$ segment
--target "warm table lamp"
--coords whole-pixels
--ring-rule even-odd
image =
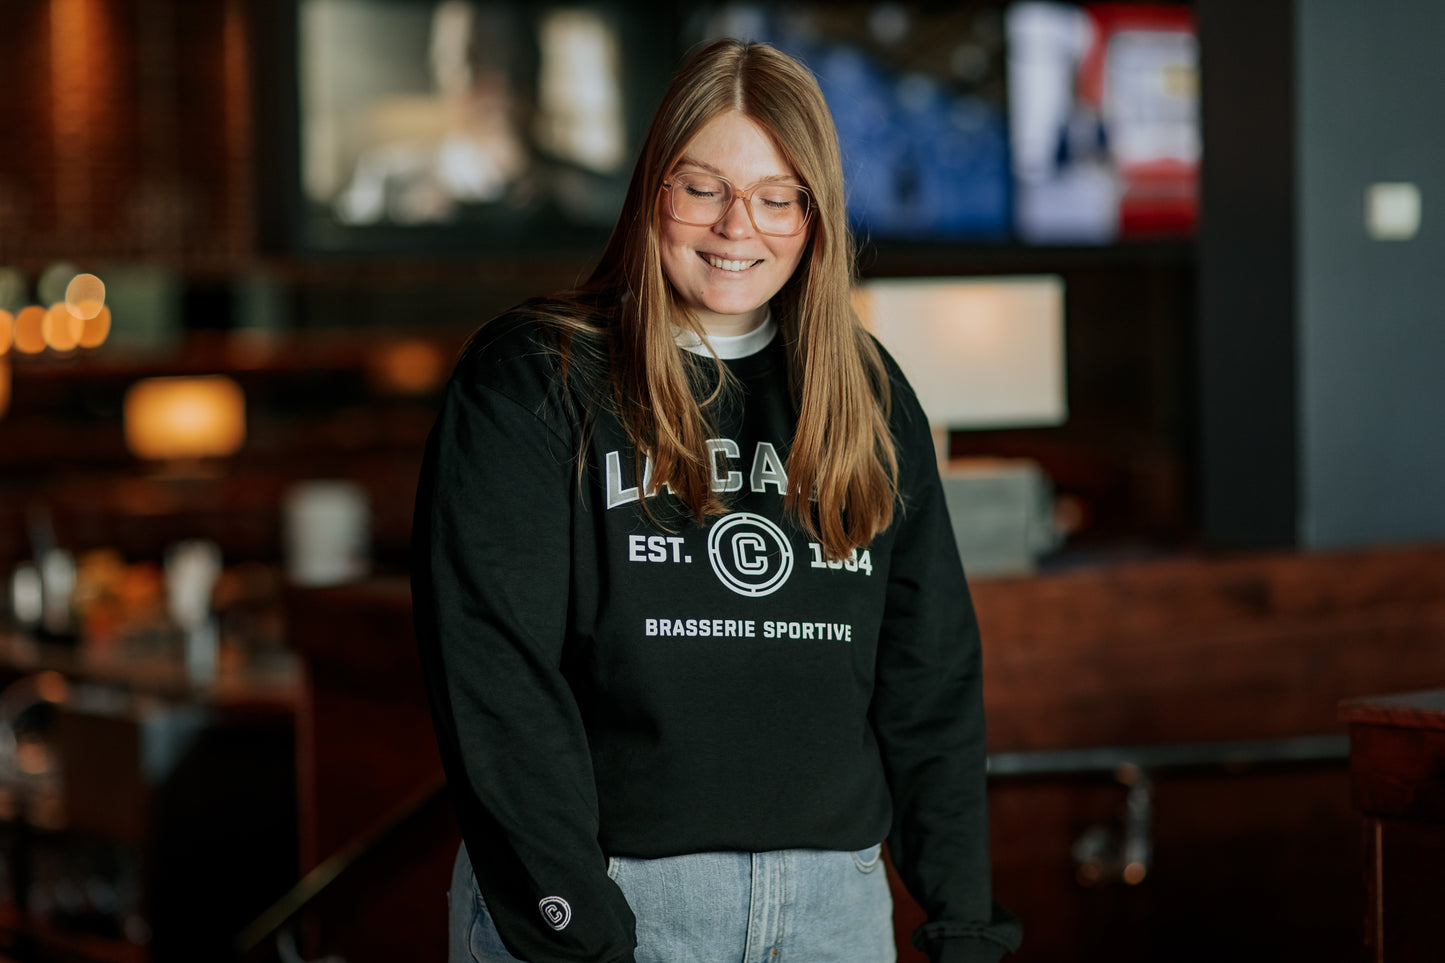
[[[232,379],[222,376],[150,378],[136,382],[127,392],[124,402],[124,428],[127,447],[139,458],[179,462],[230,455],[240,448],[245,438],[245,403],[243,391]]]
[[[862,283],[853,300],[861,318],[902,367],[934,429],[954,529],[966,567],[974,574],[1003,574],[1031,570],[1037,555],[1054,544],[1050,485],[1037,464],[1027,460],[976,459],[948,462],[948,433],[953,430],[1054,426],[1068,418],[1065,385],[1063,281],[1054,275],[978,279],[944,278],[879,279]]]

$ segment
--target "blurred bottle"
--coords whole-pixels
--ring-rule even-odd
[[[201,538],[176,543],[167,550],[164,566],[167,604],[170,617],[183,634],[185,663],[192,682],[203,684],[213,681],[216,675],[219,651],[219,631],[212,604],[214,588],[222,570],[221,553],[216,543]]]
[[[359,484],[345,481],[311,481],[294,485],[284,498],[286,569],[288,580],[295,584],[311,586],[334,585],[364,577],[369,569],[370,515],[366,492]]]

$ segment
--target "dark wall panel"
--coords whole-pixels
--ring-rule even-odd
[[[1225,546],[1290,545],[1296,540],[1297,462],[1294,200],[1295,170],[1293,62],[1294,5],[1286,0],[1200,0],[1197,7],[1201,44],[1203,155],[1199,268],[1199,319],[1196,366],[1198,382],[1198,460],[1201,534],[1207,543]]]

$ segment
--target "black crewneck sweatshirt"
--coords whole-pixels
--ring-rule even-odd
[[[780,338],[749,357],[724,361],[737,382],[714,413],[713,488],[726,496],[729,512],[698,525],[666,489],[641,504],[647,478],[638,479],[631,444],[594,385],[563,384],[547,325],[518,314],[486,324],[457,365],[429,440],[414,519],[413,606],[439,745],[480,889],[508,950],[526,961],[632,961],[635,942],[632,911],[606,872],[606,855],[657,857],[709,850],[862,849],[886,838],[894,864],[929,918],[914,939],[937,961],[995,960],[1018,943],[1018,924],[991,901],[986,817],[979,637],[943,500],[927,421],[892,359],[893,428],[901,463],[900,500],[892,526],[844,562],[834,562],[783,514],[787,452],[796,425]]]

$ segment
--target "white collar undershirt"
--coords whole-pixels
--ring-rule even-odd
[[[777,334],[777,326],[769,309],[762,323],[752,330],[740,335],[731,336],[711,335],[704,339],[689,330],[674,326],[674,339],[679,347],[704,357],[710,357],[709,343],[719,359],[734,360],[752,355],[766,347]]]

